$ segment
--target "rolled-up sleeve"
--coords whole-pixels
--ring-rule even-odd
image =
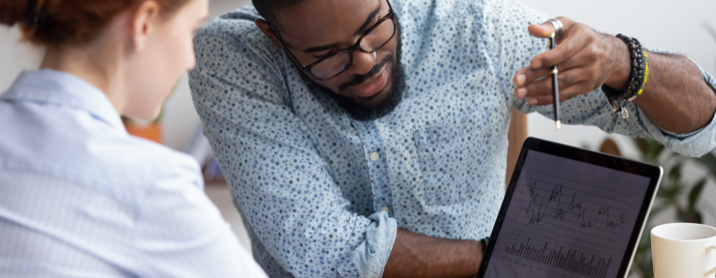
[[[383,212],[364,217],[348,210],[349,203],[333,180],[329,165],[321,156],[313,133],[304,122],[311,119],[299,118],[294,114],[283,71],[278,60],[283,58],[277,50],[252,47],[256,37],[224,37],[206,32],[194,38],[198,66],[190,73],[190,83],[194,103],[203,124],[205,134],[210,142],[231,190],[234,202],[256,237],[271,256],[283,269],[296,277],[380,277],[391,250],[397,231],[396,221]],[[272,277],[268,262],[258,261]]]
[[[352,252],[350,262],[346,262],[341,266],[340,273],[342,277],[382,277],[383,270],[391,252],[397,233],[397,222],[393,219],[389,217],[387,213],[383,211],[378,211],[367,218],[373,221],[366,231],[366,239]],[[353,272],[354,268],[358,273]]]

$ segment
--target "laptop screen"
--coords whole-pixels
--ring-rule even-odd
[[[540,278],[545,277],[589,277],[594,278],[617,277],[626,258],[630,260],[635,229],[641,230],[643,222],[638,219],[643,216],[644,202],[652,199],[646,198],[652,178],[533,150],[528,150],[508,206],[500,225],[497,238],[489,245],[494,245],[484,274],[486,278],[520,277]]]

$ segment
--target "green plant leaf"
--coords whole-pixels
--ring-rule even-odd
[[[672,195],[670,190],[666,187],[662,187],[658,190],[657,195],[658,198],[668,199],[670,200]]]
[[[713,154],[715,153],[707,153],[705,155],[695,159],[695,161],[700,163],[702,165],[707,168],[712,176],[712,177],[716,178],[716,155]]]
[[[656,193],[657,198],[664,198],[668,199],[669,197],[668,190],[666,186],[665,186],[662,181],[662,186],[658,189],[657,194]]]
[[[645,278],[651,278],[653,274],[653,266],[651,254],[651,242],[650,231],[653,227],[649,225],[645,229],[641,236],[634,259],[635,264],[638,268],[638,272]]]
[[[683,165],[683,164],[680,163],[675,165],[674,166],[669,172],[669,180],[676,185],[681,178],[681,169]]]
[[[665,148],[664,145],[657,141],[652,139],[650,139],[646,142],[648,142],[650,150],[651,157],[654,162],[658,161],[658,159],[660,155]]]
[[[711,207],[701,209],[702,205],[709,205],[706,203],[698,204],[708,180],[716,177],[716,155],[712,152],[698,158],[687,157],[668,150],[660,142],[650,139],[635,139],[633,141],[639,151],[642,161],[664,166],[665,175],[656,195],[657,199],[651,210],[647,223],[666,210],[675,209],[674,221],[679,221],[697,223],[703,223],[703,214],[716,215],[716,209]],[[651,253],[650,234],[651,224],[647,224],[638,245],[634,259],[632,273],[639,277],[653,278],[653,265]],[[707,176],[701,177],[694,185],[683,181],[686,164],[691,161],[696,162],[709,170]]]
[[[694,210],[677,208],[677,219],[682,222],[695,223],[702,223],[702,217],[700,212]]]
[[[640,138],[633,138],[633,140],[635,144],[643,156],[645,156],[646,153],[648,153],[648,145],[646,141],[648,139]]]
[[[698,211],[694,210],[690,210],[689,213],[689,219],[691,223],[696,223],[703,224],[703,219],[702,214]]]
[[[689,194],[688,201],[688,209],[691,210],[695,210],[696,205],[703,190],[704,186],[706,182],[706,178],[702,178],[696,185],[694,185]]]
[[[677,200],[678,196],[684,188],[683,186],[673,185],[672,186],[670,182],[662,181],[662,186],[657,192],[657,197],[659,197],[667,200],[670,204],[671,205],[673,205],[676,200]]]
[[[640,151],[641,159],[646,162],[654,164],[660,164],[658,160],[664,148],[663,144],[659,142],[652,139],[637,138],[633,138],[634,143]]]

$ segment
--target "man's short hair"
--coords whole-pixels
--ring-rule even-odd
[[[276,14],[279,10],[286,9],[310,0],[252,0],[253,5],[261,16],[273,27],[277,29],[280,29],[279,23]]]

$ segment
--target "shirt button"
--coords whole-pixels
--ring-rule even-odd
[[[383,207],[382,206],[381,211],[386,211],[384,212],[389,213],[389,208],[387,207]]]
[[[380,157],[378,153],[376,152],[374,152],[370,154],[370,157],[369,157],[371,161],[377,161]]]

